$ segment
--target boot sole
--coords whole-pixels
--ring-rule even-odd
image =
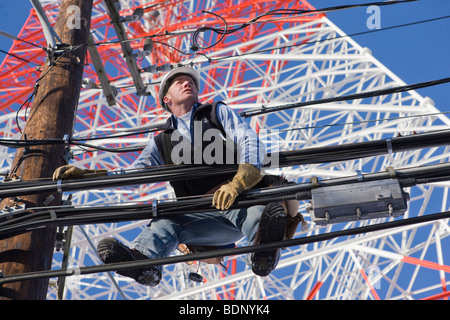
[[[286,230],[286,214],[280,203],[269,203],[264,210],[261,217],[259,231],[259,243],[261,244],[279,241],[283,240]],[[255,252],[252,257],[252,270],[255,274],[263,277],[269,275],[271,271],[275,269],[277,262],[277,257],[280,249],[276,249],[272,250]]]
[[[105,238],[100,241],[97,247],[98,254],[100,258],[105,264],[142,260],[135,257],[131,250],[126,247],[117,240],[113,238]],[[142,285],[149,286],[155,286],[160,283],[161,274],[158,268],[153,266],[153,267],[138,269],[122,270],[115,272],[121,275],[132,278]]]

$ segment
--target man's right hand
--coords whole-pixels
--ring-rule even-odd
[[[99,170],[81,169],[72,165],[66,165],[58,168],[57,168],[53,174],[53,179],[54,181],[59,180],[73,179],[88,178],[92,177],[105,175],[107,174],[107,170]]]
[[[243,192],[250,189],[258,183],[262,178],[261,171],[253,165],[247,163],[243,163],[239,165],[238,170],[234,177],[232,181],[228,183],[223,185],[215,192],[213,197],[212,204],[214,206],[219,210],[225,210],[229,209],[234,202],[237,196]]]

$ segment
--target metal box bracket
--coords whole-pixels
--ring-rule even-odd
[[[313,221],[317,224],[321,225],[365,219],[371,219],[385,217],[397,217],[404,214],[407,209],[407,203],[409,199],[409,194],[404,192],[397,179],[383,179],[385,180],[367,181],[342,185],[323,187],[311,190],[312,197],[309,212]]]

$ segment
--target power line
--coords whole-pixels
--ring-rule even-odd
[[[387,5],[396,4],[404,2],[410,2],[418,0],[405,0],[403,1],[377,2],[355,5],[349,5],[330,7],[322,9],[317,9],[313,11],[289,9],[285,10],[281,9],[271,11],[251,20],[251,21],[243,25],[249,25],[256,22],[261,17],[266,15],[286,13],[294,15],[296,10],[302,13],[308,12],[312,13],[319,12],[327,12],[371,5]],[[395,26],[355,33],[350,35],[340,36],[330,39],[324,39],[302,43],[302,45],[318,42],[328,41],[344,37],[348,37],[366,34],[403,27],[450,18],[450,16],[445,16],[436,18],[413,22]],[[211,58],[207,57],[204,53],[200,53],[196,52],[192,54],[181,51],[168,44],[159,41],[156,42],[173,48],[179,52],[185,54],[196,55],[200,54],[205,56],[209,62],[218,61],[229,58],[240,56],[250,55],[274,50],[287,48],[299,45],[296,44],[292,45],[282,46],[259,50],[255,52],[244,53],[237,55],[227,57]],[[71,47],[67,49],[63,48],[62,56],[83,46],[90,45],[100,45],[113,43],[128,42],[134,40],[138,40],[149,37],[154,37],[155,35],[151,36],[147,36],[119,41],[105,42],[90,44],[84,44],[77,46],[74,48]],[[29,62],[29,61],[17,56],[16,58]],[[41,49],[42,47],[29,43]],[[22,39],[18,40],[30,43]],[[163,34],[167,37],[167,32]],[[36,81],[37,82],[42,79],[42,77]],[[18,127],[20,132],[22,130]],[[263,22],[269,22],[268,20]],[[150,85],[155,83],[145,85]]]
[[[374,5],[382,6],[386,6],[410,2],[414,2],[419,0],[400,0],[398,1],[394,1],[374,2],[362,4],[334,6],[320,9],[309,10],[299,9],[277,9],[269,11],[252,19],[245,23],[238,25],[232,25],[230,26],[225,22],[227,28],[223,29],[208,27],[201,27],[197,29],[187,30],[183,30],[177,33],[165,31],[161,33],[148,36],[137,37],[124,40],[107,41],[95,43],[93,45],[100,45],[117,44],[123,42],[127,42],[141,40],[145,38],[150,38],[191,34],[209,30],[218,33],[226,32],[226,34],[230,34],[256,23],[261,23],[274,22],[270,20],[261,21],[257,21],[266,16],[277,15],[283,15],[287,14],[291,16],[294,15],[302,15],[324,13],[335,11],[343,10]],[[215,13],[204,10],[202,12],[206,12],[215,15]],[[234,27],[234,29],[227,29],[230,27]]]
[[[258,22],[258,20],[265,16],[285,14],[292,15],[298,15],[324,13],[329,12],[374,5],[383,6],[417,1],[419,0],[403,0],[401,1],[375,2],[363,4],[335,6],[321,9],[309,10],[283,9],[276,9],[263,14],[231,30],[214,28],[210,27],[202,27],[191,31],[195,36],[193,37],[194,45],[195,46],[198,33],[203,32],[208,30],[218,32],[216,33],[230,34],[250,25]],[[395,26],[366,31],[344,36],[347,37],[356,36],[381,31],[414,25],[449,18],[450,16],[445,16],[437,18],[424,20]],[[90,44],[88,43],[80,46],[91,45],[102,45],[115,44],[139,40],[146,38],[151,38],[161,36],[173,35],[171,33],[165,32],[164,33],[155,35],[145,36],[123,40],[101,42]],[[43,47],[13,36],[9,34],[10,37],[14,37],[15,39],[34,46],[43,50],[44,51],[48,51]],[[206,55],[202,53],[187,53],[175,48],[171,45],[156,41],[154,42],[169,46],[183,54],[195,55],[198,54]],[[38,64],[2,50],[0,52],[13,56],[25,62],[29,63]],[[245,53],[236,56],[241,56],[264,52],[268,50],[274,50],[278,48],[275,48],[259,50],[257,52]],[[302,43],[302,45],[310,43],[332,40],[343,37],[341,36],[331,39],[324,39],[310,42]],[[207,58],[211,61],[217,61],[228,58],[226,56],[221,58]],[[221,17],[212,12],[206,11],[202,12],[212,14],[218,16],[227,25],[226,21]],[[208,48],[212,47],[223,39],[223,37],[213,45],[206,47]],[[280,48],[287,48],[295,45],[281,46]],[[266,20],[261,22],[263,23],[274,22],[270,20]],[[4,35],[7,33],[1,31],[0,35]],[[148,9],[155,6],[153,5],[143,9]],[[186,34],[185,30],[182,34]]]
[[[0,49],[0,52],[4,53],[5,55],[9,55],[24,62],[36,65],[37,66],[38,66],[40,65],[36,63],[23,58],[15,54],[11,53],[8,52]]]
[[[274,112],[278,111],[291,109],[320,104],[330,103],[335,102],[339,102],[351,100],[355,100],[379,96],[391,94],[404,92],[423,88],[433,86],[450,82],[450,77],[436,80],[429,81],[408,85],[401,86],[385,89],[376,90],[342,96],[309,101],[289,104],[267,108],[264,107],[260,109],[240,112],[240,115],[245,118]]]
[[[239,114],[243,117],[246,118],[269,113],[296,108],[327,103],[361,99],[385,95],[404,92],[442,84],[450,82],[450,77],[408,85],[385,89],[370,91],[342,96],[329,98],[289,104],[282,105],[268,108],[264,107],[256,110],[244,111]],[[66,140],[62,139],[32,140],[0,139],[0,145],[15,148],[54,144],[71,144],[88,147],[99,150],[110,152],[126,152],[141,151],[143,147],[108,148],[101,147],[90,144],[83,143],[80,141],[93,140],[98,140],[104,138],[98,137],[96,138],[75,138],[77,139],[70,138]],[[119,137],[141,133],[146,133],[160,131],[162,127],[157,126],[149,130],[115,136],[113,137]],[[105,140],[112,137],[105,137]],[[31,99],[33,95],[28,98]],[[28,99],[22,106],[28,101]]]
[[[280,18],[277,20],[266,20],[259,22],[258,20],[265,16],[285,14],[292,15],[299,15],[323,13],[341,10],[368,6],[373,5],[384,6],[409,2],[419,1],[417,0],[405,0],[401,1],[376,2],[354,5],[346,5],[329,7],[321,9],[309,10],[283,9],[279,9],[273,10],[256,17],[244,24],[231,26],[236,28],[228,30],[228,24],[223,18],[218,16],[223,22],[227,26],[223,29],[208,27],[201,27],[197,29],[187,30],[177,33],[165,31],[163,33],[143,36],[124,40],[104,41],[91,44],[94,45],[100,45],[119,44],[125,42],[137,41],[141,39],[182,35],[193,34],[193,48],[197,47],[200,48],[196,40],[200,32],[213,31],[217,33],[230,34],[240,30],[255,23],[267,23],[281,20],[285,18]],[[432,19],[431,19],[390,27],[353,34],[357,35],[386,30],[422,23],[434,21],[450,17],[450,16]],[[189,55],[206,54],[197,52],[193,53],[184,52],[176,48],[169,44],[157,41],[153,42],[168,46],[182,54]],[[246,53],[236,56],[241,56],[249,54],[254,54],[258,52],[263,52],[266,50],[262,50],[250,53]],[[208,60],[213,61],[224,59],[224,58],[208,58]],[[214,44],[207,47],[206,48],[212,47],[222,40],[223,36]],[[202,13],[209,13],[217,16],[215,13],[203,10]],[[334,40],[332,39],[318,40],[321,41]],[[346,35],[350,37],[354,35]],[[269,49],[267,50],[272,50],[277,48]],[[290,16],[286,18],[291,18]]]
[[[334,6],[320,9],[309,10],[297,9],[277,9],[269,11],[252,19],[248,22],[237,26],[237,27],[230,29],[225,19],[215,13],[203,10],[202,12],[214,15],[222,20],[225,25],[223,29],[208,27],[207,26],[198,28],[193,34],[192,38],[193,44],[190,48],[194,51],[201,49],[207,49],[213,47],[223,40],[225,35],[231,34],[248,27],[264,17],[268,16],[289,15],[289,16],[314,14],[331,12],[335,11],[376,5],[377,6],[385,6],[418,1],[416,0],[402,0],[404,1],[375,2],[362,4]],[[205,32],[207,31],[211,31],[221,35],[219,39],[214,44],[203,47],[198,44],[197,38],[200,32]],[[273,21],[262,21],[265,23]]]
[[[277,50],[317,43],[336,40],[342,38],[351,37],[389,30],[405,27],[426,23],[437,21],[450,18],[450,15],[441,17],[407,23],[399,25],[377,29],[360,32],[342,36],[338,36],[331,38],[302,42],[301,44],[297,44],[283,45],[259,50],[255,51],[242,53],[228,56],[218,57],[211,57],[207,56],[207,54],[199,52],[191,53],[182,51],[178,49],[171,45],[158,41],[154,41],[154,43],[159,43],[162,45],[168,46],[180,53],[186,55],[200,55],[204,56],[209,63],[229,59],[233,59],[237,57],[250,56],[256,54]],[[166,36],[169,34],[165,33],[164,34],[139,37],[140,38],[129,39],[129,41],[134,40],[140,40],[144,38],[150,38],[158,36]],[[156,82],[146,83],[145,86],[155,85],[159,83],[157,80]],[[127,86],[116,87],[118,88],[125,88],[132,87],[132,84]],[[195,56],[192,61],[187,64],[193,64]],[[194,62],[196,63],[200,63],[202,62]],[[101,43],[97,43],[100,45]]]
[[[28,44],[44,51],[47,52],[47,48],[35,44],[26,40],[13,35],[7,32],[0,30],[0,35],[10,39],[22,42]],[[18,56],[17,58],[22,60],[24,60],[20,58]],[[26,61],[29,62],[31,61]],[[2,52],[4,52],[3,50]],[[9,54],[8,52],[7,54]]]
[[[49,192],[68,192],[93,189],[156,183],[160,182],[200,178],[209,176],[218,172],[227,173],[232,173],[236,171],[238,165],[215,165],[203,166],[194,164],[190,165],[152,167],[119,174],[74,180],[8,182],[0,184],[0,198],[11,197],[22,195]],[[289,151],[285,151],[268,155],[268,159],[273,159],[278,167],[335,162],[369,157],[422,148],[429,148],[448,145],[450,138],[450,130],[438,131],[364,142]],[[270,163],[263,166],[270,167]]]
[[[70,206],[52,207],[40,207],[28,208],[15,214],[0,216],[0,239],[4,239],[33,229],[45,227],[50,224],[60,226],[82,225],[87,224],[113,223],[136,220],[145,220],[153,218],[169,218],[179,215],[193,213],[217,211],[211,204],[212,195],[205,195],[179,198],[172,200],[159,201],[155,199],[150,203],[146,204],[99,206],[93,206],[89,207],[83,206],[74,207]],[[319,180],[313,179],[308,183],[284,185],[275,187],[252,190],[241,195],[237,198],[232,208],[246,208],[256,205],[264,205],[274,201],[280,201],[297,200],[302,201],[311,199],[311,191],[320,188],[391,179],[397,179],[401,187],[411,187],[418,184],[426,184],[435,182],[450,181],[449,171],[450,163],[445,163],[430,166],[388,170],[380,172],[331,179]],[[31,210],[34,214],[28,214]]]
[[[356,125],[384,121],[388,121],[404,119],[412,119],[417,118],[437,116],[442,115],[446,115],[450,114],[450,110],[446,112],[437,112],[433,113],[419,114],[403,116],[383,118],[379,118],[368,120],[355,121],[349,122],[333,123],[313,126],[297,127],[290,128],[284,129],[279,129],[280,132],[292,131],[301,130],[305,130],[321,128],[330,127],[350,125]]]
[[[153,217],[166,218],[175,215],[184,214],[192,212],[211,211],[211,195],[180,199],[176,201],[156,203],[130,206],[51,208],[45,211],[39,211],[31,215],[25,213],[13,219],[3,216],[4,221],[0,223],[0,234],[2,238],[51,225],[65,226],[69,225],[114,222],[142,219],[149,219]],[[408,187],[418,184],[450,180],[450,163],[393,170],[383,172],[371,173],[360,176],[353,176],[312,182],[299,185],[290,185],[250,191],[239,196],[233,207],[246,207],[257,204],[263,204],[273,201],[283,201],[292,199],[301,200],[311,199],[310,191],[317,188],[387,179],[397,179],[402,187]],[[450,211],[440,213],[356,228],[318,235],[259,245],[201,253],[194,255],[163,258],[145,261],[145,266],[166,264],[205,259],[211,257],[221,257],[229,255],[241,254],[283,247],[297,246],[340,237],[378,231],[408,225],[433,221],[450,217]],[[48,272],[48,271],[17,275],[13,275],[0,278],[0,284],[39,277],[72,275],[70,274],[60,274],[56,270]],[[142,267],[141,262],[129,262],[117,264],[110,264],[106,266],[111,271],[126,268]],[[85,273],[94,273],[104,271],[105,266],[94,266],[96,267],[84,267]],[[31,208],[27,210],[38,210],[43,208]]]
[[[343,35],[339,35],[332,38],[314,40],[303,42],[299,44],[295,44],[283,45],[275,47],[268,48],[255,51],[238,54],[231,56],[227,56],[215,58],[208,58],[208,62],[219,61],[239,57],[262,53],[275,50],[285,49],[293,47],[301,46],[318,43],[336,40],[349,37],[353,37],[363,35],[384,31],[407,27],[415,25],[437,21],[450,18],[448,15],[441,17],[435,18],[418,21],[387,27],[349,34]]]
[[[424,113],[409,115],[393,117],[388,117],[378,118],[367,120],[334,123],[319,125],[300,127],[295,127],[283,129],[277,129],[281,132],[293,131],[298,130],[307,130],[320,128],[341,126],[350,125],[358,125],[362,124],[378,122],[383,121],[389,121],[405,119],[410,119],[428,117],[437,117],[442,115],[446,115],[450,114],[450,110],[445,112]],[[95,135],[91,137],[87,136],[86,138],[76,137],[72,138],[72,141],[102,140],[115,138],[122,137],[132,136],[141,134],[150,133],[156,132],[162,130],[159,128],[155,128],[157,129],[152,129],[141,131],[132,132],[124,134],[116,135],[111,135],[103,134]],[[9,141],[13,142],[13,140],[8,140]],[[0,146],[1,144],[1,138],[0,140]],[[15,141],[21,141],[19,140],[14,140]],[[399,109],[399,114],[401,111]]]
[[[180,255],[162,258],[135,261],[83,267],[74,269],[60,270],[40,271],[14,275],[3,275],[0,279],[0,285],[6,283],[36,279],[89,274],[130,269],[144,268],[144,267],[164,265],[207,259],[211,258],[245,254],[261,251],[305,245],[345,237],[397,228],[412,225],[431,222],[443,219],[450,218],[450,211],[443,212],[410,218],[354,228],[298,238],[270,243],[227,249],[216,250],[185,255]],[[442,270],[447,270],[448,266],[442,266]]]

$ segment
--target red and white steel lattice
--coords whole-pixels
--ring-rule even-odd
[[[153,39],[153,53],[136,59],[139,68],[181,64],[194,66],[201,74],[201,102],[222,100],[238,111],[255,109],[399,86],[406,84],[373,57],[369,49],[361,47],[346,35],[323,14],[266,16],[245,28],[226,36],[217,44],[194,55],[191,49],[193,32],[204,25],[223,29],[223,21],[205,10],[221,16],[231,29],[274,9],[315,9],[305,1],[289,1],[233,0],[213,1],[173,0],[143,1],[122,0],[120,15],[130,15],[138,6],[144,9],[143,19],[123,25],[135,53],[142,50],[146,36]],[[448,220],[416,225],[285,249],[277,270],[265,278],[256,277],[246,265],[242,256],[227,257],[224,262],[227,269],[202,263],[189,266],[183,263],[165,266],[161,284],[154,288],[143,287],[129,279],[113,273],[82,275],[66,278],[66,299],[397,299],[446,298],[450,258],[444,247],[450,233]],[[439,113],[432,100],[411,92],[293,109],[248,118],[254,130],[279,130],[280,150],[292,150],[382,139],[449,127],[450,120]],[[133,82],[114,28],[103,1],[94,1],[91,26],[92,36],[111,85],[117,90],[116,103],[110,106],[102,90],[90,54],[85,62],[85,77],[97,85],[81,90],[74,137],[108,136],[148,128],[165,120],[168,115],[157,105],[158,83],[165,72],[144,72],[140,74],[149,95],[137,95]],[[15,118],[19,107],[30,95],[46,58],[45,51],[20,41],[15,41],[0,66],[0,134],[2,138],[20,139],[18,125],[24,126],[26,107],[19,110],[19,125]],[[443,147],[411,151],[341,162],[295,166],[273,171],[301,183],[315,176],[321,179],[350,176],[360,169],[363,173],[381,171],[390,166],[401,168],[449,161],[449,148]],[[128,244],[149,221],[132,221],[74,227],[69,267],[76,268],[101,263],[95,252],[95,244],[104,237],[113,236]],[[173,192],[166,182],[142,186],[132,191],[121,188],[73,192],[73,205],[91,205],[126,204],[173,197]],[[411,187],[411,200],[404,218],[448,210],[448,182]],[[75,157],[70,163],[87,168],[105,168],[112,170],[127,167],[139,153],[113,153],[71,146]],[[299,209],[309,223],[308,231],[297,230],[296,236],[305,236],[377,223],[382,219],[352,222],[320,227],[311,222],[306,210],[308,203],[301,202]],[[34,44],[47,46],[36,13],[32,10],[18,37]],[[89,141],[102,147],[144,146],[153,133],[141,133],[130,136]],[[60,1],[40,0],[50,21],[54,23],[58,15]],[[1,171],[9,170],[15,150],[1,148]],[[221,35],[200,32],[199,43],[205,46],[213,44]],[[199,284],[187,280],[187,273],[196,268],[206,279]],[[61,267],[61,252],[54,252],[54,268]],[[55,287],[50,286],[48,299],[56,299]]]

